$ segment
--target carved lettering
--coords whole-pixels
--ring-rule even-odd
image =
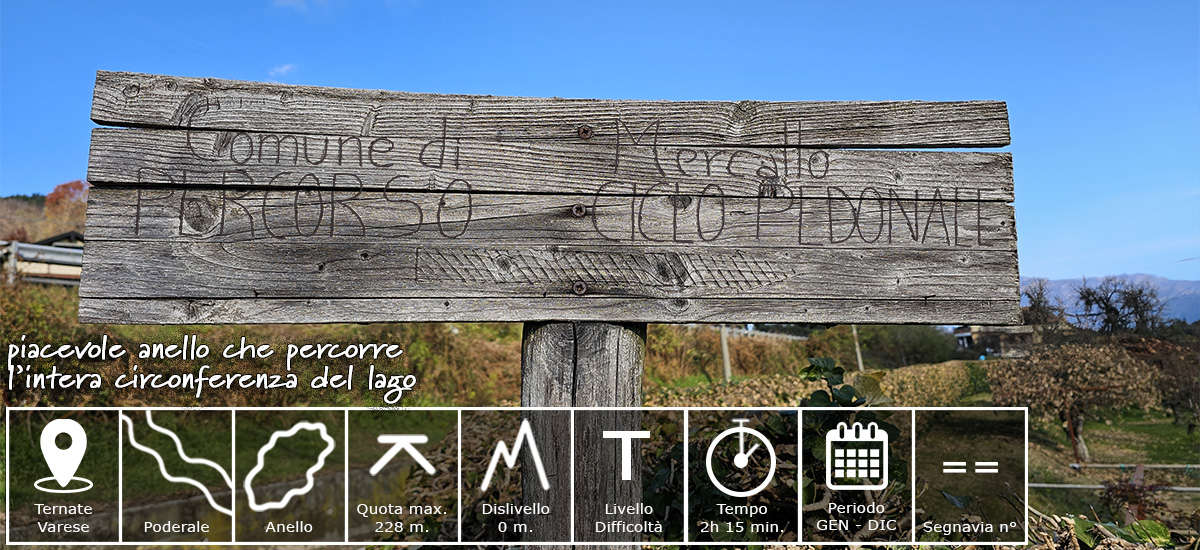
[[[441,137],[427,142],[421,149],[418,155],[418,159],[421,165],[430,168],[441,169],[445,164],[449,140],[454,143],[452,151],[453,162],[453,166],[455,170],[459,169],[461,143],[458,138],[447,138],[448,127],[448,123],[445,117],[443,117],[442,130]]]
[[[612,134],[614,168],[640,161],[639,178],[649,169],[663,178],[657,182],[605,180],[592,187],[591,209],[568,204],[555,211],[556,231],[568,231],[574,217],[597,239],[617,243],[691,243],[735,239],[731,243],[786,243],[792,246],[941,246],[967,248],[987,246],[987,233],[994,230],[985,211],[984,190],[951,185],[925,190],[864,184],[851,189],[821,183],[835,167],[828,151],[800,148],[801,124],[783,128],[784,148],[661,144],[665,119],[633,124],[618,117]],[[221,186],[216,195],[190,188],[177,193],[153,194],[139,190],[133,210],[132,236],[141,236],[147,214],[161,220],[163,208],[171,210],[176,234],[193,239],[279,239],[317,237],[408,237],[423,230],[427,211],[437,239],[462,239],[471,236],[477,219],[477,186],[459,176],[437,191],[438,171],[462,171],[462,141],[451,133],[449,117],[443,117],[437,135],[431,139],[402,140],[398,137],[186,130],[188,156],[234,169],[172,171],[154,168],[139,169],[137,184],[158,187]],[[487,220],[502,219],[505,212],[489,202]],[[270,167],[312,166],[305,170],[270,171]]]

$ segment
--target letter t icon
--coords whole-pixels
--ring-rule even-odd
[[[628,481],[632,479],[631,470],[631,441],[633,438],[646,439],[650,437],[650,431],[630,431],[608,430],[603,432],[603,438],[608,439],[621,439],[621,451],[622,457],[621,470],[622,480]]]

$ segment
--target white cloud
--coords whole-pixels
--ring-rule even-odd
[[[269,71],[269,75],[273,77],[280,77],[284,76],[293,71],[296,67],[295,65],[289,63],[274,68]]]

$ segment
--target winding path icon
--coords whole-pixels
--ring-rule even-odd
[[[245,477],[243,485],[249,507],[256,512],[285,508],[293,498],[306,494],[312,490],[315,485],[314,475],[324,467],[326,459],[333,451],[337,442],[330,436],[324,423],[302,421],[294,424],[291,428],[274,432],[267,443],[258,450],[256,464]],[[293,436],[301,430],[317,431],[326,444],[313,466],[309,467],[305,472],[306,482],[304,486],[288,490],[280,501],[258,503],[252,484],[254,478],[265,466],[265,456],[281,439]],[[152,456],[155,460],[163,477],[171,482],[189,484],[201,490],[209,504],[220,513],[233,516],[232,505],[227,507],[217,503],[216,499],[206,485],[193,478],[172,475],[168,472],[161,454],[136,440],[133,420],[120,412],[120,420],[128,429],[130,444],[136,449]],[[230,473],[216,463],[208,459],[192,457],[185,453],[178,435],[154,422],[150,411],[146,409],[146,419],[150,428],[168,437],[174,442],[177,453],[184,462],[210,467],[219,473],[232,492],[234,488],[234,481]]]
[[[135,437],[133,421],[122,412],[120,416],[121,422],[127,426],[129,434],[129,442],[135,448],[152,456],[156,461],[163,477],[169,481],[176,483],[183,483],[195,486],[202,491],[209,504],[220,513],[233,516],[232,506],[226,507],[217,503],[215,497],[204,484],[195,479],[181,476],[174,476],[168,473],[163,457],[155,450],[138,442]],[[218,464],[207,459],[190,457],[184,451],[181,441],[175,433],[158,425],[153,421],[150,410],[145,410],[147,424],[154,430],[167,436],[175,443],[177,453],[182,460],[187,463],[207,466],[217,471],[221,476],[232,492],[234,485],[232,478],[228,472]]]
[[[314,474],[323,468],[327,457],[332,453],[336,445],[336,441],[330,436],[324,423],[301,421],[293,425],[290,429],[274,432],[267,444],[259,449],[255,466],[251,470],[245,478],[243,486],[247,496],[248,506],[254,511],[259,512],[286,507],[292,498],[306,494],[314,488],[315,484]],[[252,480],[264,467],[266,453],[272,449],[281,438],[293,436],[301,430],[317,431],[322,439],[326,442],[326,446],[319,455],[315,464],[305,471],[306,484],[299,488],[288,490],[281,501],[258,504],[252,485]]]

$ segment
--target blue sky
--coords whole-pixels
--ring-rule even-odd
[[[774,100],[1007,100],[1012,130],[1021,274],[1058,278],[1139,272],[1200,281],[1200,4],[1193,0],[1157,2],[704,2],[479,2],[290,0],[98,2],[1,0],[0,5],[0,195],[49,192],[56,184],[85,177],[90,123],[88,116],[96,69],[346,87],[444,93],[645,99]]]

